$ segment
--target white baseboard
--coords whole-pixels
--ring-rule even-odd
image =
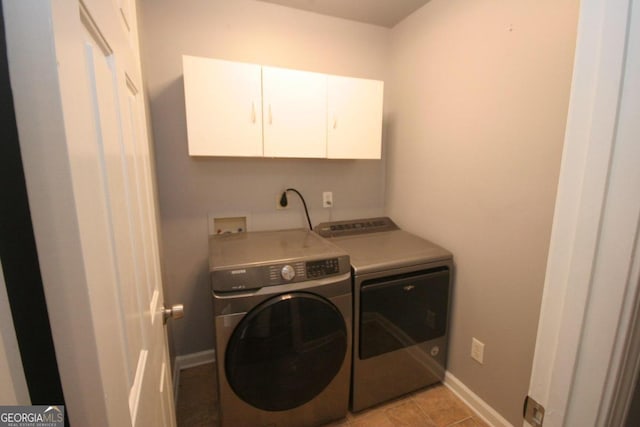
[[[444,385],[446,386],[472,409],[482,419],[491,426],[496,427],[512,427],[514,426],[510,423],[495,410],[466,386],[462,382],[449,372],[445,373]]]
[[[175,357],[173,374],[174,402],[177,406],[180,375],[180,370],[215,362],[215,349],[194,353]]]

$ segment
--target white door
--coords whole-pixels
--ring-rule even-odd
[[[383,108],[383,81],[329,75],[328,83],[327,157],[337,159],[381,159],[382,122]]]
[[[559,185],[529,395],[545,408],[543,426],[622,426],[640,365],[640,296],[638,292],[640,279],[640,154],[640,9],[636,1],[582,0],[581,5],[571,99]]]
[[[188,138],[189,156],[242,156],[263,157],[262,133],[262,89],[260,65],[189,56],[183,56],[183,71]]]
[[[263,67],[263,93],[264,155],[268,157],[292,157],[303,158],[307,157],[322,158],[326,157],[327,90],[327,76],[322,74],[302,71],[268,67]]]
[[[173,399],[163,319],[163,298],[159,262],[155,200],[137,40],[134,2],[115,0],[4,0],[3,4],[11,79],[29,199],[48,309],[67,409],[72,426],[175,426]]]

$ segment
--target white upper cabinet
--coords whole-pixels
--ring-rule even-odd
[[[183,56],[183,66],[189,153],[192,156],[231,156],[360,159],[381,159],[381,145],[383,82],[302,71],[188,56]]]
[[[383,81],[336,76],[330,75],[328,79],[328,112],[327,135],[327,157],[335,159],[381,159],[381,152],[382,119],[383,109]]]
[[[326,157],[327,90],[327,76],[323,74],[294,70],[270,67],[263,67],[263,103],[264,157],[311,157],[322,158]]]
[[[188,138],[189,156],[244,156],[259,157],[263,156],[262,126],[261,69],[260,65],[233,62],[199,57],[183,56],[183,68]]]

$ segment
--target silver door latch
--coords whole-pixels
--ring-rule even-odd
[[[531,426],[536,427],[542,427],[545,411],[544,407],[529,396],[525,398],[523,411],[524,413],[524,418]]]
[[[174,304],[169,308],[163,307],[163,322],[165,325],[169,318],[175,319],[179,319],[184,317],[184,308],[183,304]]]

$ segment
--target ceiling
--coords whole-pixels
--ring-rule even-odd
[[[258,0],[262,1],[331,16],[357,21],[390,28],[394,26],[407,16],[428,2],[430,0]]]

